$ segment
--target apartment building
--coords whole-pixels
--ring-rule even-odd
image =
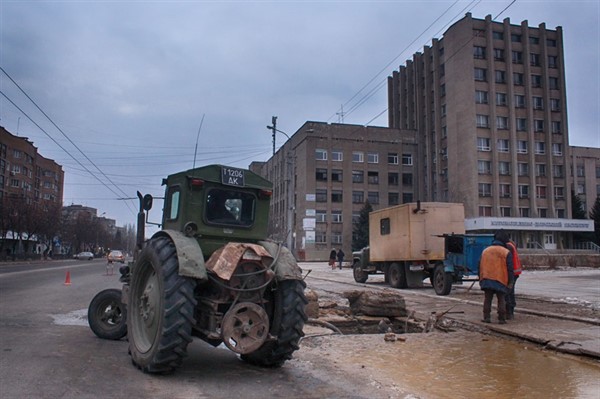
[[[353,225],[367,199],[374,209],[415,201],[422,196],[421,177],[417,175],[418,155],[414,131],[355,125],[322,123],[309,121],[291,136],[267,162],[252,162],[250,169],[260,174],[274,183],[270,220],[271,229],[270,236],[286,244],[300,260],[326,260],[332,248],[342,249],[350,260]]]
[[[423,200],[457,202],[464,203],[467,231],[492,231],[501,227],[507,229],[520,246],[543,246],[550,249],[569,245],[572,231],[593,231],[593,221],[571,221],[571,201],[570,190],[573,185],[567,118],[563,38],[561,26],[551,31],[543,24],[531,28],[525,20],[516,26],[507,18],[500,22],[493,21],[491,16],[477,20],[468,14],[449,28],[442,37],[416,54],[388,78],[389,126],[396,129],[416,130],[418,158],[422,160],[418,174],[423,176]]]
[[[28,138],[16,136],[8,132],[5,128],[0,126],[0,202],[4,197],[17,196],[24,199],[28,203],[46,201],[62,205],[64,177],[62,166],[38,153],[37,149]]]

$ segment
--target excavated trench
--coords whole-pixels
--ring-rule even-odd
[[[354,334],[379,334],[389,332],[397,334],[431,332],[435,327],[444,329],[434,318],[425,323],[413,318],[413,314],[407,310],[402,296],[394,291],[385,291],[374,294],[363,291],[351,291],[343,293],[341,297],[333,297],[323,293],[319,294],[313,290],[308,290],[306,294],[309,301],[307,308],[307,314],[309,318],[308,324],[330,329],[333,333],[340,333],[345,335]]]

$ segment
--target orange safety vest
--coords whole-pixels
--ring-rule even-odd
[[[522,266],[517,250],[516,246],[512,241],[508,241],[507,245],[511,251],[512,255],[513,265],[514,274],[515,276],[519,276],[521,274],[522,270]]]
[[[508,285],[508,274],[506,258],[510,252],[508,249],[499,245],[492,245],[485,249],[482,254],[480,264],[480,281],[485,279],[497,281],[506,286]]]

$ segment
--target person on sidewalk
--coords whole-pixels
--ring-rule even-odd
[[[339,269],[342,270],[342,266],[345,254],[344,253],[341,248],[340,248],[338,252],[337,253],[337,257],[339,264]]]
[[[522,271],[522,266],[517,250],[516,244],[510,239],[507,244],[507,248],[511,251],[513,266],[514,281],[512,287],[506,297],[507,317],[508,320],[514,319],[514,310],[516,306],[515,287],[517,280],[520,275]]]
[[[505,297],[514,284],[512,255],[506,245],[509,240],[507,233],[503,230],[500,230],[495,233],[493,243],[483,251],[480,262],[479,273],[479,283],[481,288],[484,292],[483,317],[483,322],[491,323],[491,308],[494,295],[497,297],[497,305],[498,319],[500,324],[506,324],[506,304]]]
[[[335,265],[337,254],[337,253],[334,247],[332,249],[329,256],[329,266],[333,269],[331,270],[335,270]]]

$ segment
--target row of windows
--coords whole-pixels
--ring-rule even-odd
[[[479,90],[475,90],[475,102],[478,104],[489,104],[489,95],[487,91]],[[508,95],[505,93],[497,92],[495,96],[495,104],[498,106],[508,106]],[[527,104],[525,95],[519,94],[514,94],[514,108],[525,108]],[[544,110],[544,101],[543,97],[537,96],[532,96],[531,101],[533,109]],[[560,99],[552,98],[550,100],[550,107],[551,111],[556,112],[560,111]]]
[[[363,163],[365,159],[365,153],[360,151],[352,151],[352,162],[359,163]],[[375,164],[379,164],[379,153],[373,152],[367,152],[366,157],[368,163]],[[399,165],[399,153],[387,153],[387,163],[393,165]],[[328,151],[325,149],[316,149],[315,154],[315,159],[325,161],[328,159]],[[331,150],[331,161],[343,161],[343,152],[338,150]],[[407,166],[413,166],[413,159],[412,154],[402,154],[402,165]]]
[[[492,197],[492,184],[488,183],[478,183],[478,189],[479,197]],[[500,184],[498,187],[498,193],[499,197],[508,198],[512,197],[511,188],[511,184]],[[518,198],[525,199],[530,197],[530,185],[518,185]],[[543,185],[537,185],[535,188],[535,194],[537,199],[543,199],[547,198],[547,187]],[[565,192],[564,187],[558,187],[554,187],[554,198],[558,200],[565,198]]]
[[[318,244],[327,244],[327,236],[326,232],[319,231],[315,231],[315,243]],[[340,232],[332,232],[331,240],[331,244],[337,245],[342,244],[342,233]]]
[[[522,43],[522,34],[513,33],[509,35],[512,43]],[[496,31],[492,31],[492,38],[495,40],[504,40],[504,32]],[[529,36],[529,43],[533,45],[540,45],[540,38],[536,36]],[[474,36],[479,37],[485,37],[485,30],[478,29],[474,29],[473,32]],[[548,38],[546,40],[546,45],[549,47],[557,47],[557,40]]]
[[[477,114],[475,123],[478,128],[490,128],[490,119],[489,115]],[[496,129],[501,130],[508,130],[510,127],[509,122],[509,118],[504,116],[496,116]],[[515,118],[515,131],[529,131],[527,118]],[[533,124],[533,128],[534,132],[541,133],[546,131],[546,125],[544,119],[534,119]],[[551,133],[556,134],[562,134],[562,125],[561,121],[551,121]]]
[[[365,204],[365,192],[354,190],[352,193],[352,203],[357,204]],[[315,196],[316,202],[328,202],[328,189],[316,189]],[[343,190],[331,190],[330,198],[332,203],[343,203]],[[400,194],[396,192],[388,192],[388,205],[396,205],[400,204]],[[380,202],[379,192],[372,191],[368,191],[366,199],[372,204],[379,204]],[[412,202],[413,198],[413,193],[402,193],[402,203]]]
[[[492,206],[479,206],[479,217],[492,217]],[[512,217],[512,207],[499,207],[500,217]],[[530,217],[530,208],[526,207],[518,207],[519,217]],[[548,212],[547,208],[538,208],[538,217],[543,218],[548,218]],[[560,208],[556,208],[555,213],[557,218],[565,218],[566,216],[565,210]]]
[[[492,165],[491,161],[485,160],[478,160],[478,173],[482,175],[492,175]],[[498,174],[501,175],[511,175],[511,163],[506,161],[499,161],[497,166]],[[564,165],[552,165],[552,176],[555,178],[565,178],[565,170]],[[535,166],[535,176],[540,177],[547,177],[547,169],[546,164],[538,163]],[[517,165],[517,172],[518,176],[529,176],[529,164],[519,162]]]
[[[487,56],[486,51],[486,47],[480,46],[473,46],[473,55],[475,59],[486,59]],[[520,51],[511,51],[511,60],[513,64],[523,64],[523,53]],[[541,66],[541,55],[537,53],[529,53],[529,62],[531,66]],[[504,49],[494,48],[493,51],[494,61],[505,61],[505,53]],[[549,68],[558,68],[558,56],[554,55],[548,55],[547,58]]]
[[[491,151],[491,139],[484,137],[477,137],[477,150],[487,152]],[[510,140],[506,139],[498,139],[495,150],[498,152],[510,152]],[[527,154],[528,150],[529,142],[525,140],[517,140],[517,154]],[[542,155],[546,154],[546,143],[542,141],[535,141],[534,154],[538,155]],[[563,156],[563,143],[552,143],[552,155],[557,156]]]
[[[329,171],[325,168],[317,168],[315,174],[316,181],[327,181],[329,176]],[[370,184],[379,184],[380,180],[380,173],[377,171],[367,171],[367,182]],[[364,183],[365,179],[365,171],[352,170],[352,183]],[[333,169],[330,174],[332,182],[343,182],[343,170]],[[399,180],[400,174],[395,172],[388,172],[388,185],[396,186],[399,185]],[[405,186],[413,186],[413,173],[402,173],[402,184]]]
[[[488,78],[487,69],[475,67],[474,70],[474,77],[475,81],[487,82]],[[503,84],[507,83],[507,73],[503,70],[494,70],[494,79],[495,83]],[[536,74],[530,74],[530,83],[532,88],[542,88],[543,79],[542,75]],[[523,73],[515,72],[512,75],[512,81],[515,86],[524,86],[525,82]],[[548,77],[548,86],[550,89],[557,90],[560,88],[558,77]]]

